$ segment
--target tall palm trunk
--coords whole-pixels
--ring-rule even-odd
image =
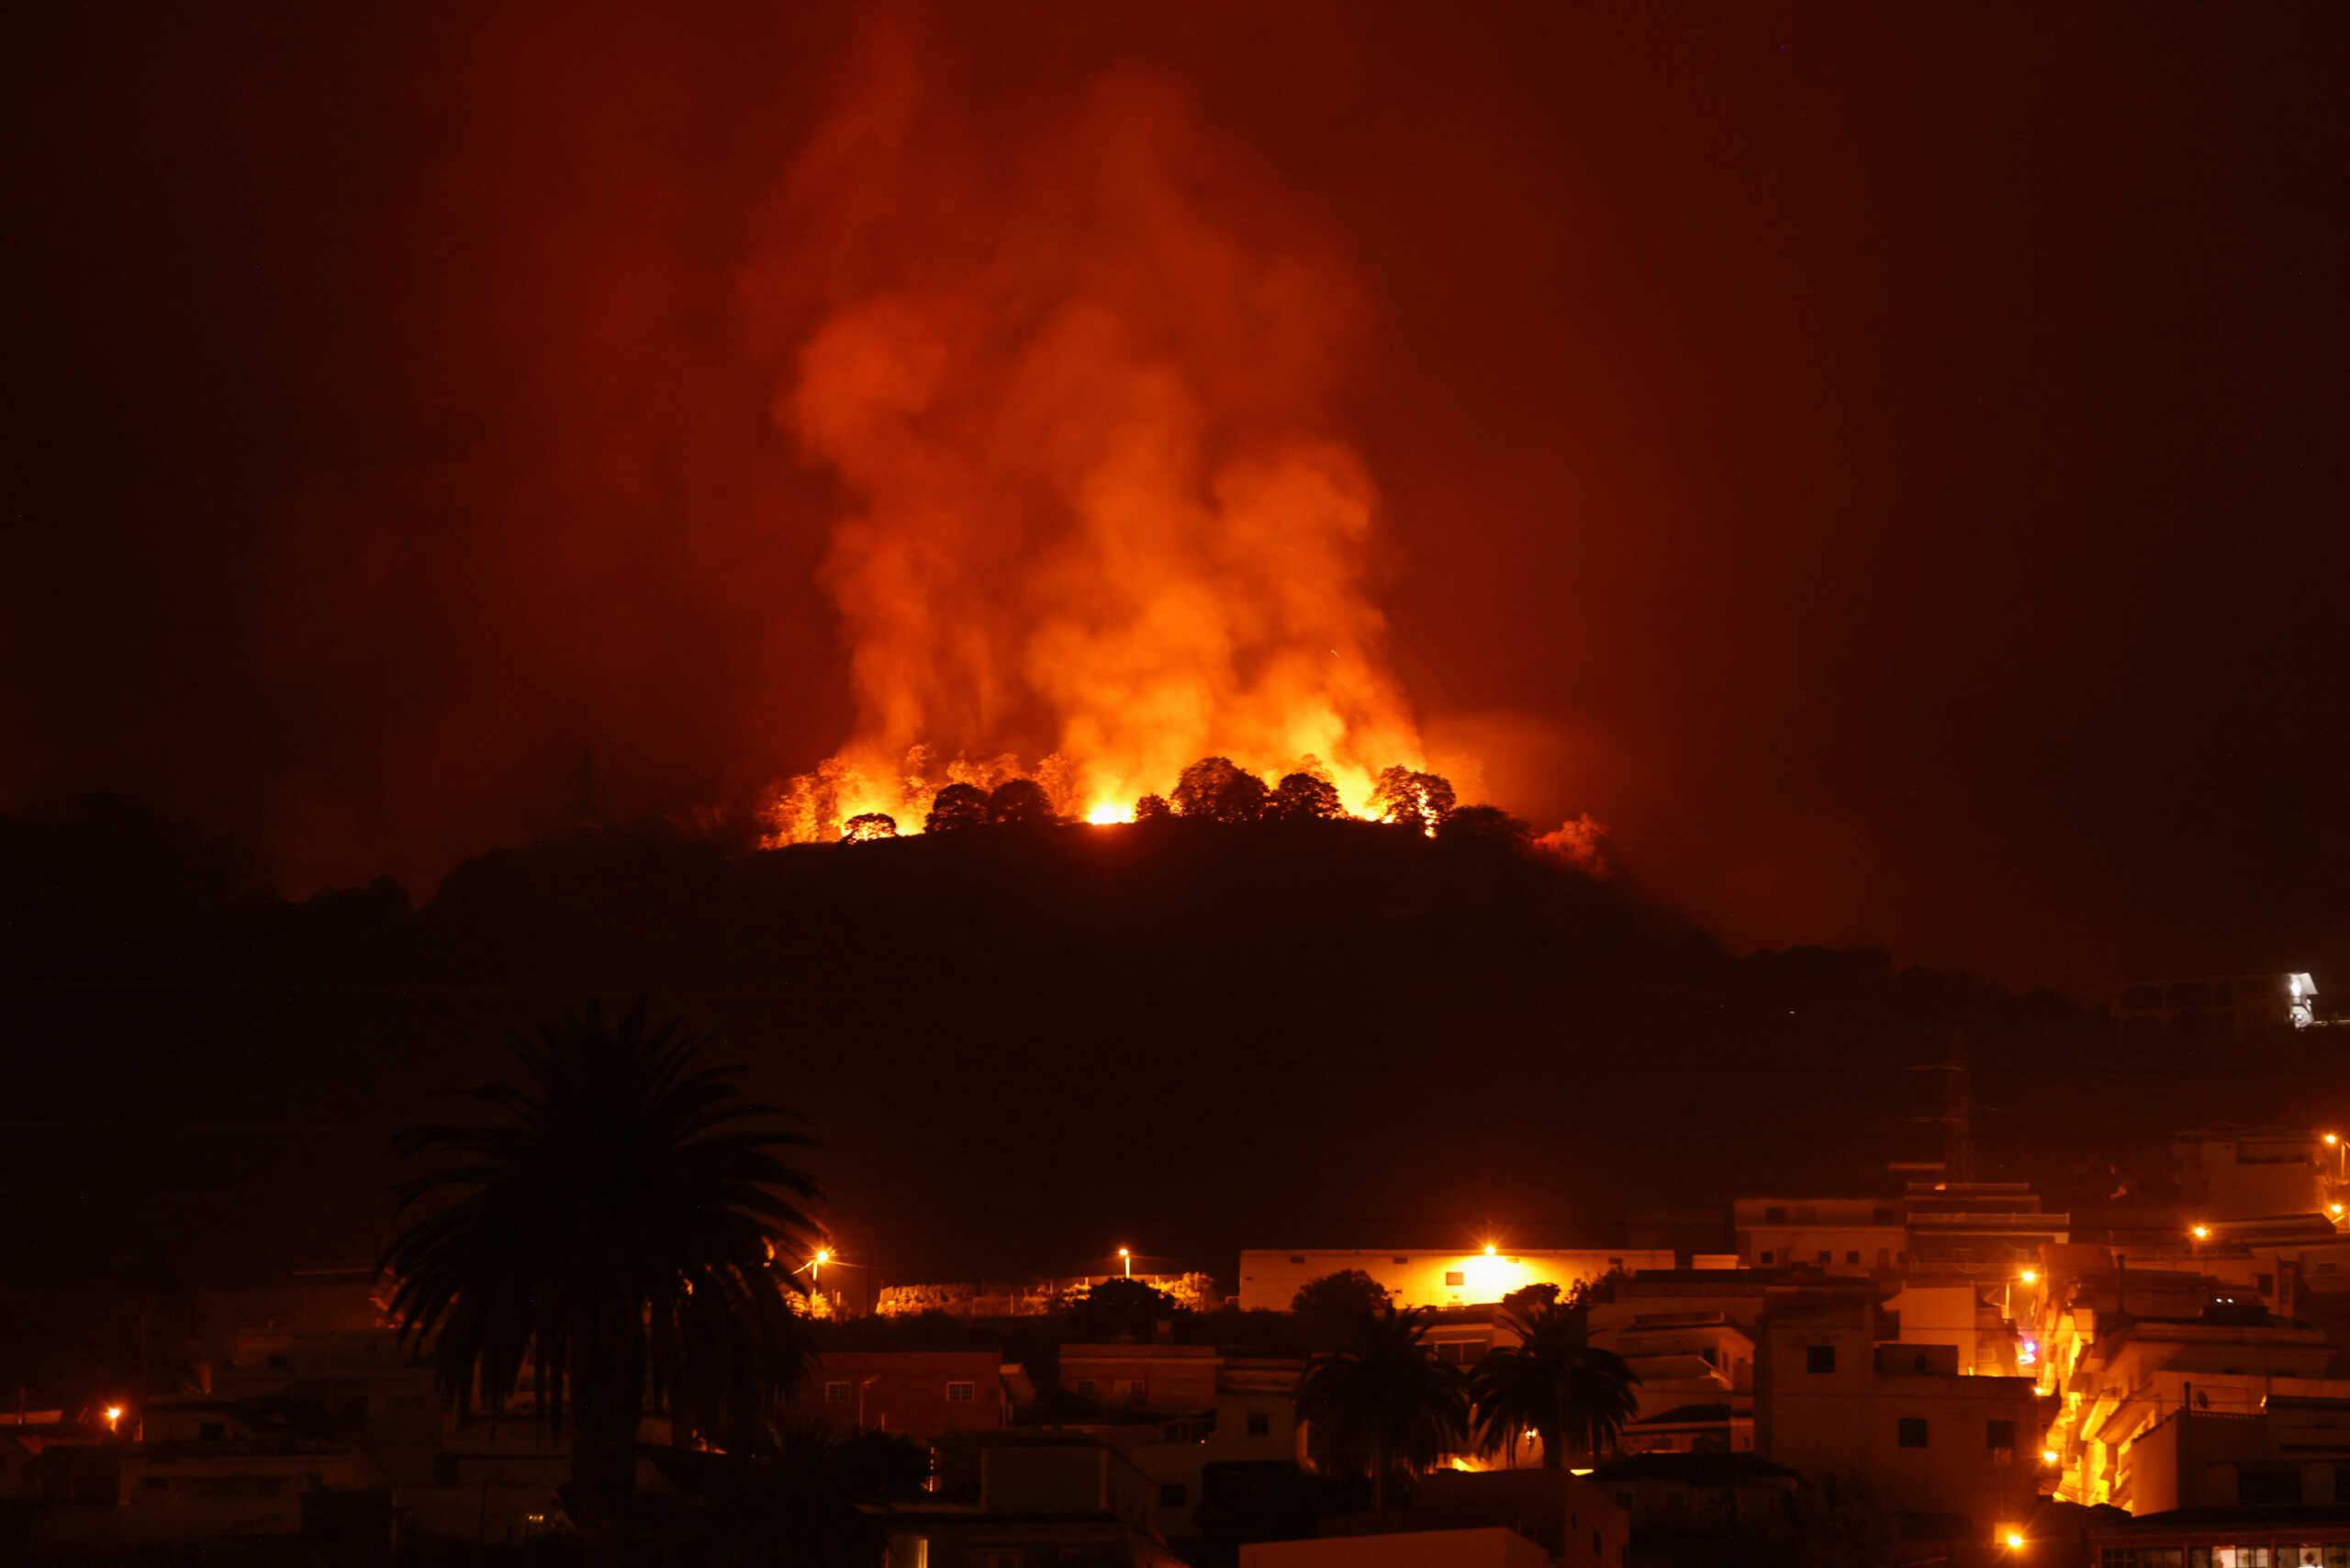
[[[644,1386],[641,1341],[624,1322],[599,1324],[581,1338],[581,1355],[574,1366],[571,1484],[576,1525],[597,1555],[610,1562],[635,1484],[637,1439]]]

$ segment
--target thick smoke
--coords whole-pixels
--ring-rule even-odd
[[[839,478],[845,503],[823,573],[852,644],[858,729],[831,764],[778,792],[771,815],[783,838],[829,838],[853,812],[879,808],[917,827],[929,795],[947,781],[1035,772],[1067,812],[1168,790],[1185,763],[1219,753],[1265,773],[1319,758],[1357,809],[1382,767],[1421,762],[1414,722],[1382,655],[1382,618],[1365,594],[1365,559],[1379,498],[1334,409],[1363,302],[1354,276],[1249,152],[1211,127],[1181,92],[1143,72],[1108,72],[1016,117],[976,114],[901,34],[876,40],[845,103],[800,160],[775,220],[774,261],[749,280],[754,317],[793,346],[774,417],[807,454]]]

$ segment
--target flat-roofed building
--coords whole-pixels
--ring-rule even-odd
[[[1895,1201],[1873,1198],[1748,1197],[1734,1201],[1733,1231],[1741,1266],[1764,1270],[1806,1267],[1834,1274],[1858,1275],[1897,1271],[1907,1265],[1909,1242],[1902,1205]]]

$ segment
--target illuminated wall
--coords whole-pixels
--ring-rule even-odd
[[[1362,1271],[1387,1288],[1397,1305],[1449,1307],[1491,1305],[1527,1284],[1553,1282],[1564,1291],[1614,1271],[1672,1270],[1676,1262],[1672,1249],[1557,1249],[1514,1252],[1496,1249],[1493,1251],[1328,1249],[1290,1251],[1274,1249],[1243,1251],[1240,1260],[1239,1305],[1244,1309],[1288,1310],[1299,1288],[1315,1280],[1350,1270]]]

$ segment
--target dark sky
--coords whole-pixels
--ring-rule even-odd
[[[1886,7],[953,6],[909,28],[986,135],[1116,65],[1176,82],[1355,271],[1366,306],[1343,415],[1383,498],[1374,562],[1393,656],[1432,738],[1474,747],[1502,803],[1545,824],[1584,810],[1611,824],[1634,876],[1739,944],[1848,940],[2094,996],[2129,969],[2332,967],[2350,991],[2350,728],[2344,370],[2350,357],[2350,14],[2338,5]],[[0,582],[0,806],[108,787],[252,842],[293,892],[389,870],[423,888],[462,856],[550,823],[583,745],[629,810],[735,799],[840,745],[851,722],[842,638],[815,574],[840,500],[771,417],[790,342],[745,290],[773,236],[774,194],[841,95],[852,23],[785,6],[50,6],[13,45],[8,554]]]

